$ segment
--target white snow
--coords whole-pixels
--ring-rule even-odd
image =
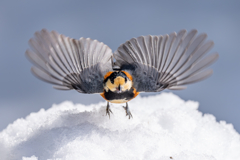
[[[88,106],[66,102],[56,105],[47,110],[42,109],[36,113],[32,113],[24,119],[18,119],[4,130],[0,134],[0,159],[3,160],[70,160],[82,160],[101,159],[106,160],[119,159],[140,160],[138,159],[179,160],[240,160],[240,135],[236,132],[231,124],[227,124],[223,121],[217,122],[214,116],[209,114],[202,115],[198,110],[198,102],[188,101],[184,101],[172,93],[163,93],[159,95],[148,97],[138,97],[130,102],[129,106],[134,118],[129,120],[125,115],[125,112],[121,105],[112,104],[111,107],[113,114],[110,119],[106,116],[105,109],[106,103],[101,103]],[[212,108],[218,106],[208,106]]]

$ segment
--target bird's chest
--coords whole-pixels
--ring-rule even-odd
[[[103,98],[112,103],[125,103],[134,98],[135,97],[134,90],[132,89],[129,90],[121,93],[116,93],[109,90],[108,92],[104,91],[101,95]]]

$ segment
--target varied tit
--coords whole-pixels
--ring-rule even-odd
[[[208,77],[212,74],[212,69],[205,69],[219,57],[217,53],[205,56],[206,54],[214,45],[212,41],[205,41],[207,36],[206,34],[197,35],[197,30],[192,30],[188,34],[186,30],[182,30],[177,33],[172,33],[168,35],[151,36],[151,35],[134,38],[124,43],[113,53],[109,47],[101,42],[88,38],[72,39],[53,31],[49,32],[44,29],[35,33],[35,37],[29,40],[32,50],[27,50],[26,55],[36,66],[31,68],[33,74],[42,80],[55,85],[54,88],[62,90],[69,90],[74,89],[81,93],[91,94],[95,93],[99,93],[107,102],[106,114],[110,116],[111,111],[109,103],[126,103],[125,110],[127,116],[131,119],[132,115],[128,106],[128,102],[137,96],[141,92],[158,92],[167,89],[186,89],[184,85],[196,82],[204,79]]]

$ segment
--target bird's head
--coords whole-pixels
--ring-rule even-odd
[[[132,87],[132,77],[128,72],[124,71],[110,71],[112,72],[108,72],[104,77],[104,88],[108,93],[108,90],[112,90],[110,91],[117,93],[121,93],[131,89]]]

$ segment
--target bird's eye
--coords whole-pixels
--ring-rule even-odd
[[[125,76],[125,84],[127,82],[127,78]]]

